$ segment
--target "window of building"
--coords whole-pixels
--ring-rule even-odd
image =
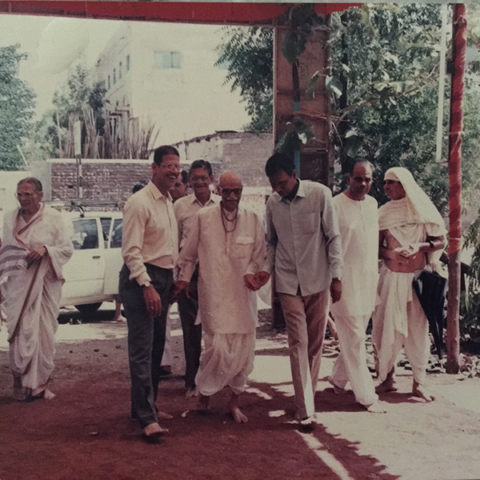
[[[111,86],[111,78],[109,74],[108,77],[108,84],[107,89],[110,90]]]
[[[113,72],[113,85],[117,84],[116,83],[116,70],[114,67]]]
[[[122,63],[120,60],[119,65],[119,69],[118,71],[119,81],[122,77]]]
[[[128,72],[130,69],[130,55],[127,55],[126,58],[126,71]]]
[[[154,51],[154,68],[163,69],[181,69],[181,53],[177,51]]]

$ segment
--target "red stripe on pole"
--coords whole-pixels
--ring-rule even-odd
[[[465,8],[465,4],[456,4],[454,7],[454,16],[453,20],[454,28],[454,68],[452,76],[451,101],[450,131],[449,142],[449,185],[450,189],[449,204],[449,255],[460,252],[461,246],[461,181],[462,177],[461,172],[461,148],[463,124],[463,118],[462,105],[464,85],[465,59],[467,39]]]

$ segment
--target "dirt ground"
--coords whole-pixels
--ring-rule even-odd
[[[430,404],[421,403],[410,396],[411,379],[410,372],[400,369],[399,392],[381,395],[389,413],[382,415],[370,414],[354,403],[353,394],[336,396],[327,381],[337,352],[334,345],[325,348],[316,403],[319,424],[312,433],[300,432],[292,421],[293,395],[285,333],[272,331],[268,323],[269,311],[262,312],[258,334],[255,367],[241,405],[250,422],[238,426],[228,415],[226,409],[229,393],[226,389],[212,398],[213,413],[205,415],[195,412],[196,400],[183,397],[182,339],[177,317],[173,314],[174,374],[161,383],[158,407],[174,415],[174,419],[161,423],[170,430],[161,445],[147,445],[140,438],[140,428],[129,417],[129,384],[126,343],[126,325],[109,322],[114,312],[106,310],[97,314],[95,322],[77,324],[82,316],[68,311],[62,315],[64,321],[72,321],[59,327],[56,361],[52,390],[59,396],[54,400],[25,403],[12,400],[5,327],[0,333],[0,480],[55,480],[220,479],[224,480],[277,479],[413,479],[480,479],[480,379],[442,374],[429,375],[427,383],[438,399]]]

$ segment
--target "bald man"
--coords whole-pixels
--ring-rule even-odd
[[[247,379],[253,368],[257,314],[255,290],[259,289],[254,275],[262,270],[265,256],[264,227],[255,213],[244,209],[239,205],[242,193],[242,183],[238,176],[230,171],[220,177],[219,187],[222,199],[220,204],[199,210],[195,217],[187,242],[181,252],[179,263],[180,269],[179,280],[176,285],[176,293],[188,290],[190,280],[198,261],[199,267],[198,292],[199,310],[203,328],[205,349],[200,360],[200,366],[195,381],[199,395],[199,407],[202,411],[208,408],[210,397],[228,385],[232,392],[229,404],[229,410],[237,424],[249,420],[238,407],[239,396],[245,389]]]

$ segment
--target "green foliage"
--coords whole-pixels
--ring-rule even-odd
[[[52,103],[54,108],[46,113],[36,126],[36,141],[44,157],[64,157],[64,143],[73,118],[84,121],[84,112],[92,110],[98,134],[103,135],[103,128],[105,124],[104,115],[104,99],[106,91],[102,84],[93,80],[92,75],[83,63],[77,63],[70,72],[66,81],[61,87],[54,92]],[[85,130],[82,134],[82,141],[85,140]]]
[[[19,52],[20,44],[0,48],[0,170],[15,170],[24,166],[18,147],[22,147],[29,135],[35,102],[35,95],[32,89],[24,82],[18,78],[19,63],[27,58],[26,54]]]
[[[252,120],[244,129],[260,132],[272,130],[273,105],[273,30],[269,28],[249,27],[225,27],[222,43],[218,48],[219,56],[216,66],[226,64],[228,72],[225,82],[231,82],[231,90],[240,89],[240,93],[246,103],[246,109]]]

